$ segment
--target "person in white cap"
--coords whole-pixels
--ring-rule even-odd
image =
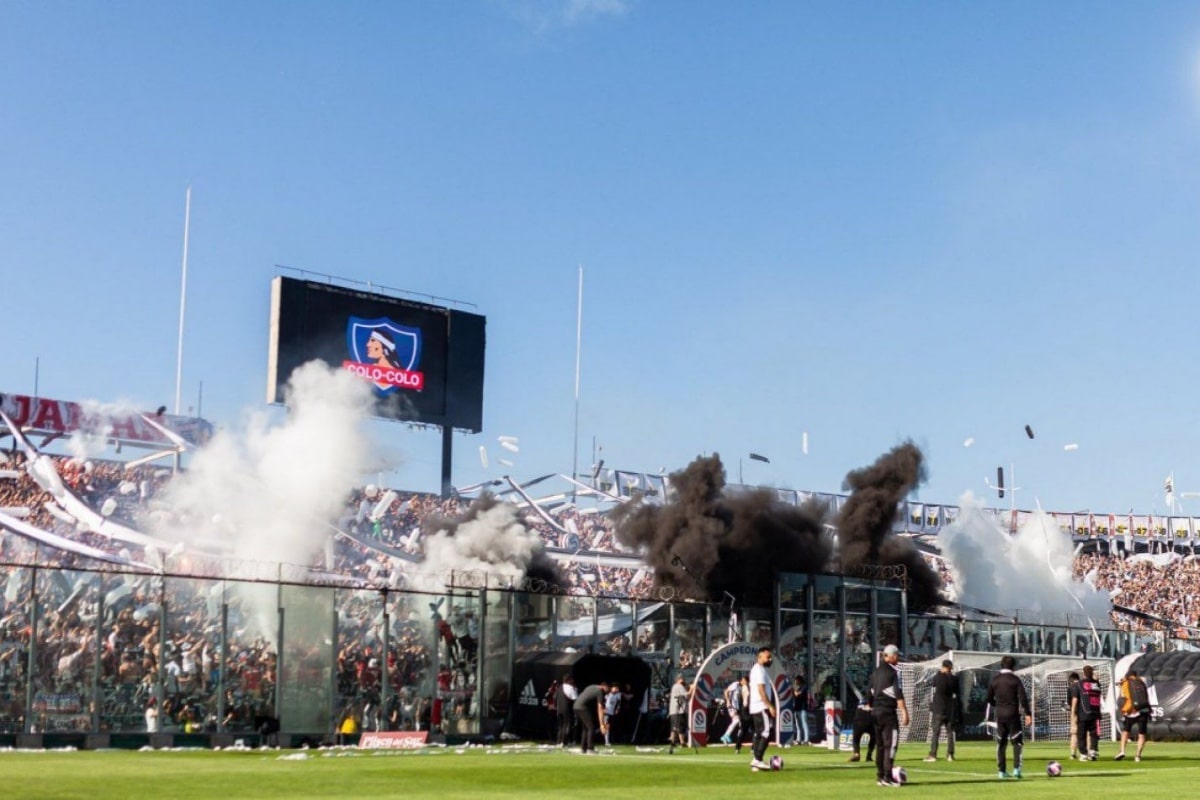
[[[899,648],[892,643],[884,648],[881,662],[871,675],[868,687],[868,697],[876,730],[876,762],[877,782],[879,786],[896,787],[901,785],[892,778],[893,765],[898,747],[899,727],[909,723],[909,716],[905,702],[900,675],[895,665],[899,662]]]

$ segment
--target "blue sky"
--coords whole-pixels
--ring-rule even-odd
[[[922,500],[951,503],[1001,466],[1015,466],[1020,504],[1067,510],[1163,512],[1162,479],[1174,470],[1178,491],[1200,490],[1195,325],[1200,280],[1200,6],[1187,3],[732,3],[631,0],[466,0],[450,3],[0,3],[0,391],[32,393],[36,359],[42,395],[154,406],[173,401],[184,193],[193,187],[184,381],[185,406],[203,389],[203,415],[225,425],[264,405],[269,285],[277,263],[472,302],[489,318],[484,434],[457,437],[456,484],[492,477],[477,461],[480,444],[500,456],[496,435],[519,435],[518,475],[571,470],[577,266],[586,268],[579,463],[590,464],[593,436],[610,467],[675,470],[700,452],[721,452],[733,478],[749,451],[768,454],[773,463],[744,462],[747,482],[836,491],[845,473],[910,437],[930,458]],[[404,460],[388,484],[435,489],[440,445],[437,434],[371,422],[380,444]]]

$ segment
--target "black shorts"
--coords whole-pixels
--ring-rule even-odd
[[[1128,733],[1132,733],[1136,730],[1139,735],[1146,735],[1150,712],[1142,712],[1135,717],[1125,716],[1123,722],[1123,730]]]
[[[687,714],[672,714],[670,717],[671,730],[680,733],[685,732],[686,726]]]

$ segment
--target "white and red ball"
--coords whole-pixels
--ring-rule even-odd
[[[1060,762],[1056,761],[1051,761],[1047,764],[1046,771],[1047,775],[1052,778],[1060,776],[1063,772],[1063,768]]]
[[[770,769],[773,771],[777,771],[782,770],[784,766],[784,762],[781,756],[775,755],[770,758],[769,763]]]
[[[903,766],[894,766],[892,772],[892,780],[897,783],[903,785],[907,783],[907,773]]]

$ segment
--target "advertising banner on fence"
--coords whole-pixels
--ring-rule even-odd
[[[404,731],[402,732],[366,732],[361,735],[358,747],[362,749],[418,749],[427,745],[428,731]]]

